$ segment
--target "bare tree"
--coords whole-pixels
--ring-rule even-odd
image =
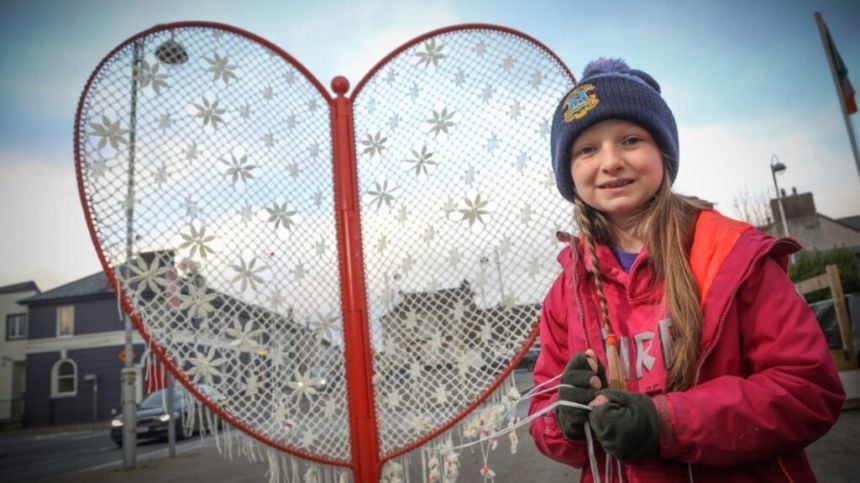
[[[733,205],[735,212],[739,219],[758,227],[770,225],[772,221],[769,197],[766,190],[758,190],[754,194],[746,184],[741,191],[733,197]]]

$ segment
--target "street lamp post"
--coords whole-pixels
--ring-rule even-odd
[[[127,470],[134,469],[136,465],[136,430],[137,426],[135,388],[137,376],[133,358],[132,324],[128,314],[123,314],[124,324],[124,356],[121,377],[122,388],[123,428],[122,438],[123,446],[123,468]],[[134,40],[131,69],[131,90],[129,127],[128,170],[126,218],[126,272],[132,265],[134,230],[134,212],[133,202],[134,196],[136,139],[138,98],[140,71],[144,55],[144,39]],[[177,65],[185,63],[188,58],[187,51],[172,38],[160,44],[155,53],[157,59],[164,64]],[[176,436],[169,430],[168,437],[171,449]],[[168,392],[168,404],[172,410],[173,396],[172,389]],[[174,426],[171,418],[169,429]]]
[[[770,167],[774,183],[779,211],[784,234],[787,238],[790,236],[783,204],[783,196],[778,186],[776,177],[777,173],[781,173],[786,170],[786,166],[780,162],[776,154],[773,154],[771,158]]]

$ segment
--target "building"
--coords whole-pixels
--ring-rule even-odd
[[[29,327],[25,349],[27,390],[24,402],[24,424],[29,427],[110,420],[122,410],[121,376],[125,343],[124,317],[116,296],[103,271],[53,289],[25,298],[19,302],[29,308]],[[255,333],[254,342],[264,349],[274,344],[282,348],[279,364],[294,360],[298,344],[312,337],[311,330],[295,320],[292,309],[283,314],[241,301],[207,287],[203,276],[195,273],[187,277],[180,277],[173,264],[173,250],[140,253],[134,263],[139,266],[152,266],[155,260],[168,270],[164,274],[165,289],[156,293],[143,283],[134,288],[135,310],[145,321],[151,315],[155,324],[147,323],[149,335],[157,338],[169,333],[174,357],[180,347],[185,347],[184,356],[204,346],[224,349],[241,362],[222,369],[224,378],[233,381],[246,376],[244,371],[253,357],[264,357],[265,350],[251,353],[223,334],[199,336],[207,324],[221,328],[238,326]],[[140,401],[145,394],[163,386],[163,378],[151,371],[145,375],[142,359],[147,350],[142,337],[135,329],[132,333],[136,400]],[[340,348],[323,340],[315,353],[315,361],[321,363],[341,354]],[[181,303],[192,298],[205,298],[209,308],[204,316]],[[126,266],[115,269],[126,282],[133,277],[125,277]],[[179,360],[174,363],[183,368],[187,360]],[[281,384],[285,381],[270,381],[270,385]]]
[[[0,427],[21,424],[23,417],[24,407],[26,360],[26,348],[28,333],[28,318],[27,307],[18,303],[19,300],[40,293],[39,289],[33,281],[0,287],[0,319],[3,323],[3,332],[4,336],[0,345]]]
[[[497,353],[514,353],[521,348],[512,346],[501,349],[495,346],[512,338],[516,339],[527,335],[516,330],[527,330],[535,325],[540,306],[536,304],[514,305],[508,306],[503,304],[494,307],[482,308],[475,303],[475,294],[468,280],[464,280],[458,287],[424,292],[398,292],[399,302],[379,319],[382,351],[377,356],[377,370],[394,370],[405,367],[413,361],[420,361],[426,366],[437,366],[456,365],[458,361],[451,359],[452,354],[475,355],[493,371],[499,371],[507,364],[508,360],[494,360]],[[384,367],[379,367],[379,360],[385,360]]]
[[[860,229],[857,225],[857,220],[860,216],[849,217],[842,219],[834,219],[817,212],[812,193],[799,193],[794,188],[789,196],[783,193],[783,206],[790,236],[798,240],[806,251],[826,251],[838,247],[850,247],[860,258]],[[770,206],[774,222],[758,228],[773,235],[784,235],[778,203],[776,199],[770,199]]]
[[[26,390],[24,422],[27,427],[109,420],[121,410],[120,354],[123,350],[125,338],[124,325],[114,292],[103,271],[24,299],[19,302],[29,308],[29,326],[26,349]],[[139,357],[144,348],[141,337],[134,331],[134,353]],[[141,377],[136,377],[138,399],[142,394]]]

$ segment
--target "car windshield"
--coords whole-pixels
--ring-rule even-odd
[[[167,398],[166,390],[158,390],[147,396],[140,404],[140,409],[149,409],[162,407],[166,407],[166,396]],[[184,392],[180,390],[175,390],[174,404],[178,404],[184,396]]]

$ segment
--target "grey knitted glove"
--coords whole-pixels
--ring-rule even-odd
[[[603,390],[598,393],[607,398],[608,403],[593,407],[589,419],[592,428],[605,451],[625,463],[629,463],[659,455],[659,423],[657,411],[650,397],[644,394],[613,390]]]
[[[585,352],[579,352],[571,358],[560,379],[560,383],[572,386],[573,387],[558,387],[559,400],[563,400],[586,405],[596,397],[598,391],[591,384],[591,380],[595,375],[600,379],[600,387],[605,387],[605,372],[601,363],[596,359],[598,367],[597,371],[592,370]],[[589,411],[572,407],[558,406],[555,411],[559,427],[566,438],[572,440],[585,440],[584,425],[589,419]]]

